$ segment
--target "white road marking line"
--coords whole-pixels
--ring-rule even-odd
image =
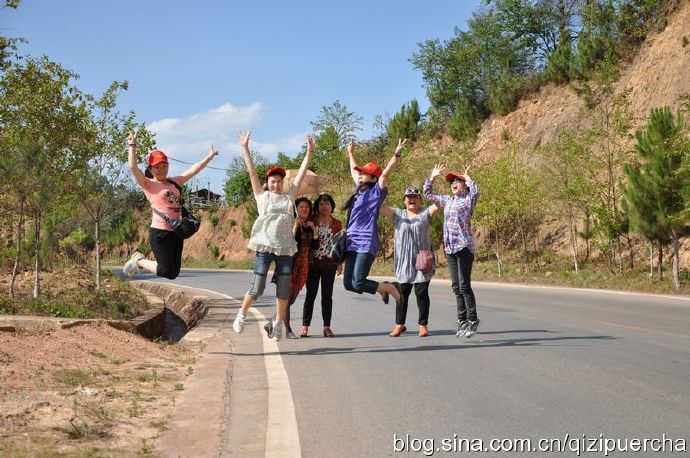
[[[268,411],[266,433],[265,457],[269,458],[278,457],[301,457],[301,448],[293,400],[289,381],[277,343],[266,336],[260,323],[259,330],[262,337],[264,354],[264,360],[268,385]],[[168,285],[212,293],[230,300],[239,301],[234,297],[211,290],[164,282],[158,282]],[[250,307],[250,311],[258,323],[266,321],[265,316],[256,307]]]

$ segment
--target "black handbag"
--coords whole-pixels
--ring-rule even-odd
[[[339,264],[344,261],[345,257],[346,249],[346,243],[347,237],[345,228],[342,230],[332,236],[329,247],[329,256],[335,264]],[[347,213],[346,228],[349,222],[351,211],[351,207]]]
[[[336,264],[340,264],[344,259],[345,255],[346,239],[346,230],[341,230],[332,237],[330,242],[329,251],[329,256]]]
[[[172,219],[158,210],[152,207],[152,210],[162,218],[171,226],[175,234],[182,239],[186,239],[192,236],[199,230],[200,224],[200,220],[191,213],[184,205],[184,201],[182,197],[182,189],[180,185],[172,180],[168,179],[167,181],[174,185],[180,193],[181,215],[181,219],[177,220]]]

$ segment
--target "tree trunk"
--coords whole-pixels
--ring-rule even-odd
[[[101,290],[101,266],[100,243],[100,220],[96,218],[95,229],[95,245],[96,267],[96,290]]]
[[[615,245],[618,252],[619,273],[623,274],[623,259],[622,246],[621,239],[620,235],[617,235],[615,241]]]
[[[502,274],[502,264],[500,254],[500,240],[498,230],[496,230],[496,244],[495,251],[497,262],[498,273],[498,277],[501,278]]]
[[[17,245],[14,265],[12,271],[9,288],[9,294],[11,299],[15,299],[14,286],[18,272],[21,255],[22,238],[24,219],[24,199],[20,199],[20,203],[19,220],[17,227]]]
[[[661,242],[659,242],[658,261],[658,270],[659,280],[663,281],[663,246]]]
[[[40,281],[40,247],[41,213],[38,209],[35,214],[35,274],[33,294],[33,298],[38,298],[41,292]]]
[[[521,230],[523,250],[523,271],[526,275],[528,271],[528,269],[529,259],[527,241],[524,225],[522,225]]]
[[[634,268],[634,253],[633,249],[632,242],[630,235],[628,234],[626,237],[628,244],[630,263],[630,269],[633,270]]]
[[[673,230],[672,237],[673,261],[673,282],[676,289],[680,289],[679,266],[679,238],[677,233]]]
[[[649,270],[650,268],[649,274],[649,278],[653,278],[653,242],[649,240]]]
[[[571,244],[574,267],[576,275],[579,276],[579,269],[577,255],[577,239],[576,241],[577,234],[573,222],[573,217],[571,209],[569,207],[568,212],[568,217],[569,227],[571,238]]]

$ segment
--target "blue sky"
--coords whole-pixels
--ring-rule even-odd
[[[406,102],[416,97],[425,111],[428,107],[420,73],[408,62],[420,42],[431,38],[447,39],[453,36],[455,26],[465,29],[467,20],[482,0],[398,1],[225,1],[132,0],[114,1],[82,0],[23,0],[18,10],[0,10],[0,26],[7,36],[20,36],[29,40],[19,51],[36,56],[44,54],[80,75],[77,85],[86,93],[101,94],[113,80],[129,80],[129,90],[120,96],[120,110],[131,110],[156,133],[158,147],[174,158],[191,162],[202,158],[212,142],[221,153],[210,165],[224,169],[233,156],[241,154],[235,137],[238,129],[253,128],[253,148],[271,159],[281,150],[292,157],[299,149],[322,107],[338,99],[365,120],[359,138],[371,137],[375,115],[392,115]],[[207,170],[200,175],[197,185],[211,182],[212,189],[219,192],[225,177],[224,171]],[[180,173],[186,166],[173,163],[171,174]]]

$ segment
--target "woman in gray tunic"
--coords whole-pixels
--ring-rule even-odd
[[[428,320],[430,301],[428,291],[429,284],[434,273],[435,267],[429,272],[425,273],[416,268],[416,259],[420,250],[432,250],[430,231],[432,217],[440,210],[435,204],[428,207],[421,208],[421,194],[419,188],[410,187],[405,190],[404,199],[405,209],[382,208],[379,214],[393,219],[395,227],[394,263],[396,280],[400,285],[402,297],[396,306],[396,325],[390,334],[391,337],[399,337],[406,329],[405,324],[410,293],[414,287],[419,313],[419,336],[425,338],[428,334]]]

